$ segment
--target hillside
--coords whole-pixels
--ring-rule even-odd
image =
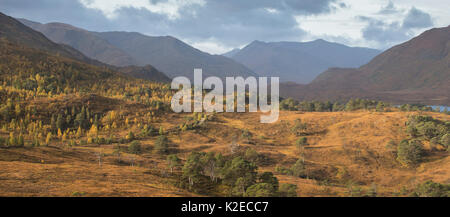
[[[234,141],[233,137],[247,131],[251,133],[250,138],[239,137],[237,141],[240,145],[239,152],[247,159],[256,162],[259,173],[272,171],[281,184],[294,184],[298,187],[295,192],[297,196],[362,196],[366,195],[387,196],[407,196],[415,189],[417,185],[429,180],[449,185],[449,156],[443,150],[433,150],[426,144],[427,157],[419,166],[411,168],[404,167],[395,160],[395,152],[387,145],[391,141],[397,143],[408,137],[403,124],[412,113],[395,112],[381,113],[368,112],[304,113],[282,111],[279,122],[268,125],[259,123],[259,114],[246,113],[237,115],[233,114],[219,114],[212,120],[207,121],[207,126],[181,132],[177,130],[179,125],[184,123],[191,114],[170,114],[149,123],[157,129],[160,125],[165,129],[167,138],[181,160],[185,163],[191,151],[221,153],[225,158],[241,155],[233,152],[229,145]],[[121,127],[113,130],[113,144],[94,144],[69,146],[61,144],[56,137],[49,146],[0,149],[0,164],[2,168],[0,190],[1,196],[199,196],[203,195],[226,196],[226,187],[204,184],[200,195],[179,186],[182,175],[181,167],[177,167],[172,174],[168,168],[165,156],[154,152],[158,138],[157,133],[152,136],[140,136],[136,138],[143,150],[138,154],[133,154],[126,150],[129,144],[116,143],[130,131],[138,133],[141,129],[134,123],[131,128],[126,129]],[[295,126],[296,120],[300,120],[308,125],[308,144],[300,153],[295,144],[298,137],[294,131],[288,130]],[[302,177],[284,174],[280,168],[290,168],[300,157],[304,155],[306,168]],[[433,117],[446,121],[450,120],[448,116],[430,113]],[[132,113],[127,116],[121,117],[121,121],[135,117],[140,118]],[[108,137],[108,131],[100,131],[99,137]],[[136,111],[136,107],[132,106],[123,111]],[[99,165],[98,153],[104,154]],[[255,150],[256,156],[244,153],[253,153],[247,150]],[[17,177],[21,180],[19,188]],[[144,107],[138,111],[146,111]],[[121,154],[117,154],[118,146]],[[81,141],[87,137],[81,136]]]
[[[448,63],[450,60],[449,52],[450,48],[450,27],[432,29],[427,31],[415,38],[402,44],[395,46],[379,55],[367,64],[356,69],[332,68],[324,72],[308,85],[299,85],[291,84],[281,85],[281,91],[284,96],[289,96],[300,99],[314,99],[331,100],[348,99],[353,97],[379,99],[397,103],[424,103],[432,105],[450,105],[450,67]]]
[[[251,70],[231,59],[218,55],[211,55],[194,48],[175,38],[170,36],[152,37],[138,33],[126,32],[104,32],[96,34],[126,52],[136,60],[139,65],[150,64],[154,66],[159,70],[163,71],[170,77],[183,76],[192,77],[194,68],[202,68],[204,76],[215,76],[222,77],[238,75],[246,77],[251,75],[255,75]]]
[[[42,33],[48,38],[54,42],[62,44],[66,44],[78,50],[90,58],[95,59],[108,64],[118,66],[123,66],[136,65],[136,62],[127,54],[125,52],[110,44],[105,40],[90,32],[67,24],[59,23],[51,23],[43,24],[23,19],[18,20],[33,29]]]
[[[92,64],[98,64],[99,62],[91,60],[78,51],[68,46],[61,45],[53,42],[46,38],[44,35],[29,28],[13,18],[6,15],[0,12],[0,38],[19,44],[33,48],[37,49],[44,50],[55,55],[59,55],[70,58],[85,62]]]
[[[265,76],[279,76],[282,82],[288,81],[305,84],[311,82],[317,75],[331,67],[358,67],[368,62],[381,52],[377,50],[366,48],[350,47],[336,43],[333,43],[322,40],[316,40],[309,42],[267,42],[255,41],[240,50],[234,50],[230,57],[248,67],[258,74]]]
[[[107,68],[111,71],[124,72],[132,76],[149,80],[163,82],[169,82],[170,80],[167,76],[150,66],[140,67],[127,67],[123,68],[109,65],[90,58],[68,45],[55,43],[46,38],[44,35],[24,25],[13,18],[0,13],[0,38],[2,41],[2,45],[7,47],[14,52],[22,50],[30,50],[29,54],[22,54],[27,57],[32,56],[36,56],[36,53],[42,53],[43,57],[50,56],[55,59],[73,62],[73,60],[78,61],[78,65],[91,65],[89,67]],[[34,23],[27,21],[30,25]],[[65,57],[59,59],[56,57]]]
[[[105,63],[117,66],[125,66],[132,65],[145,66],[150,64],[170,77],[183,76],[191,77],[193,73],[193,68],[202,68],[205,76],[216,76],[223,77],[235,75],[241,75],[246,77],[255,74],[244,66],[228,58],[218,55],[211,55],[194,48],[175,38],[170,36],[158,37],[147,36],[139,33],[123,32],[93,32],[69,25],[70,24],[54,23],[42,24],[24,19],[20,19],[20,21],[37,31],[42,33],[54,42],[66,44],[77,49],[89,57]]]
[[[119,67],[118,70],[119,71],[132,76],[133,77],[147,80],[151,81],[155,81],[167,83],[171,82],[171,79],[169,78],[163,73],[159,71],[152,66],[150,65],[139,67],[141,66],[129,66]]]

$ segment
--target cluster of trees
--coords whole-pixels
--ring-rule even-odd
[[[449,151],[450,143],[450,122],[444,122],[433,118],[429,116],[412,115],[414,116],[410,116],[406,124],[407,126],[407,131],[409,135],[413,138],[429,141],[432,146],[440,145],[444,147]]]
[[[406,124],[406,130],[410,137],[409,139],[406,139],[397,144],[393,141],[390,141],[386,146],[386,148],[390,149],[392,153],[401,164],[405,166],[415,166],[421,162],[426,154],[423,143],[425,141],[429,142],[431,149],[436,150],[439,146],[448,151],[450,150],[450,122],[445,122],[435,119],[430,116],[410,115]]]
[[[207,153],[192,152],[187,158],[182,166],[179,159],[176,155],[169,155],[167,158],[167,164],[171,171],[178,166],[182,167],[181,186],[189,189],[193,191],[200,191],[206,188],[207,185],[223,185],[227,187],[229,195],[236,196],[262,197],[283,196],[296,196],[296,186],[291,184],[284,184],[280,185],[277,178],[270,172],[266,172],[259,174],[257,165],[248,158],[256,156],[250,152],[242,156],[224,156],[219,153],[215,153],[211,152]]]
[[[399,107],[399,109],[402,111],[428,111],[441,112],[446,114],[450,114],[446,107],[442,112],[441,109],[438,107],[437,106],[434,110],[432,107],[420,104],[404,104]]]
[[[38,138],[41,143],[46,143],[47,135],[51,133],[50,140],[57,138],[75,144],[76,142],[66,138],[77,139],[82,135],[101,130],[109,131],[120,126],[119,121],[126,121],[119,115],[112,115],[111,123],[102,120],[102,108],[94,114],[87,104],[72,109],[50,104],[47,108],[28,105],[28,102],[39,98],[43,101],[70,95],[81,96],[88,94],[95,94],[101,96],[129,101],[146,105],[149,115],[145,117],[152,120],[169,110],[171,97],[173,93],[168,84],[157,83],[139,79],[135,79],[113,71],[105,67],[97,67],[24,47],[6,43],[0,43],[0,123],[3,130],[13,132],[17,138],[21,133],[26,143]],[[103,142],[95,136],[89,139],[93,142]],[[36,125],[35,129],[29,129],[31,124]],[[144,135],[150,130],[145,129]],[[128,127],[124,123],[123,127]],[[109,111],[113,113],[118,111]],[[5,141],[10,139],[4,138]]]
[[[306,165],[304,161],[304,158],[301,158],[297,160],[295,164],[294,164],[290,167],[277,166],[275,169],[276,172],[285,175],[289,175],[297,177],[306,178],[307,178]]]
[[[398,144],[397,149],[397,159],[402,165],[407,166],[412,166],[416,165],[421,162],[423,157],[425,154],[424,150],[423,145],[419,140],[403,140]]]
[[[180,126],[180,130],[183,131],[193,130],[201,128],[207,122],[205,121],[211,120],[213,119],[215,114],[210,114],[210,115],[202,113],[195,113],[195,112],[191,114],[193,115],[187,116],[185,116],[185,123],[181,124]]]
[[[346,103],[335,102],[333,103],[329,101],[325,102],[315,101],[304,101],[300,102],[291,98],[281,100],[280,105],[280,109],[283,110],[295,111],[314,112],[323,112],[346,111],[351,111],[364,109],[365,110],[369,110],[384,111],[390,107],[390,104],[384,102],[371,100],[361,99],[351,99]]]
[[[427,181],[423,183],[418,185],[415,190],[411,193],[411,196],[416,197],[450,197],[450,185],[448,184],[444,184],[438,183],[431,181]]]
[[[300,102],[291,98],[281,100],[280,105],[280,109],[283,110],[292,111],[315,112],[329,112],[344,111],[367,110],[372,110],[380,112],[392,110],[392,104],[380,101],[361,99],[351,99],[348,101],[343,103],[339,102],[332,102],[328,101],[324,102],[318,101],[304,101]],[[402,111],[429,111],[440,112],[450,114],[450,112],[446,108],[443,112],[438,108],[434,109],[429,106],[418,104],[404,104],[397,107]]]

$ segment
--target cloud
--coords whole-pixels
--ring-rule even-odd
[[[336,8],[330,3],[334,3],[337,1],[335,0],[301,0],[303,1],[295,0],[285,0],[284,3],[294,10],[303,14],[314,14],[327,13]]]
[[[402,27],[407,29],[410,28],[424,28],[429,27],[433,25],[433,22],[430,15],[414,7],[408,12],[408,13],[403,23]]]
[[[254,40],[267,41],[295,41],[312,40],[322,37],[333,38],[340,41],[349,41],[351,45],[383,47],[399,41],[407,40],[418,31],[433,23],[433,18],[438,22],[449,19],[442,19],[430,8],[436,8],[441,16],[447,16],[446,1],[440,0],[440,5],[419,4],[414,0],[402,4],[398,1],[394,1],[352,0],[201,0],[65,0],[0,0],[1,11],[13,17],[23,18],[44,23],[51,22],[62,22],[93,31],[133,31],[155,36],[164,35],[171,35],[202,49],[214,53],[219,53],[223,50],[242,46]],[[429,14],[424,11],[433,11],[433,17]],[[369,19],[361,19],[361,14]]]
[[[382,18],[378,18],[365,16],[358,16],[357,18],[361,21],[366,23],[366,25],[362,30],[362,35],[364,39],[375,43],[382,48],[386,48],[409,39],[425,28],[433,26],[433,22],[430,14],[413,7],[405,14],[402,14],[401,10],[396,9],[395,5],[391,2],[379,12],[383,14],[394,14],[400,18],[400,20],[390,21],[392,22],[386,21]]]
[[[117,11],[123,8],[129,8],[144,9],[149,11],[153,13],[165,15],[170,19],[176,19],[180,17],[179,10],[182,8],[187,7],[193,5],[204,5],[206,1],[202,0],[169,0],[165,1],[157,0],[159,1],[139,0],[129,0],[125,1],[121,0],[79,0],[85,7],[93,9],[97,9],[101,11],[107,18],[112,18],[112,19],[117,17]]]
[[[389,1],[387,5],[381,9],[378,13],[380,14],[384,14],[385,15],[398,13],[399,11],[392,1]]]
[[[139,0],[54,0],[0,0],[4,12],[12,16],[45,23],[58,21],[70,24],[93,31],[135,31],[150,35],[171,35],[194,44],[198,47],[205,48],[210,51],[216,53],[224,49],[239,47],[254,40],[270,41],[291,40],[299,40],[306,34],[298,25],[295,16],[301,15],[305,16],[329,13],[339,7],[340,0],[281,0],[277,1],[269,0]]]

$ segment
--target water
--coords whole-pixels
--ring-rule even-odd
[[[430,105],[432,106],[428,106],[433,108],[433,110],[437,108],[439,108],[441,112],[445,110],[446,108],[448,112],[449,110],[450,112],[450,107],[448,106],[435,105]]]

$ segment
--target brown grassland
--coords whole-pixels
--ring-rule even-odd
[[[269,171],[274,173],[280,183],[289,183],[297,185],[297,196],[350,196],[355,188],[366,190],[376,185],[377,196],[405,196],[404,192],[412,189],[418,184],[428,180],[446,184],[450,184],[450,159],[447,151],[431,148],[428,142],[424,142],[426,154],[424,161],[415,167],[405,167],[396,161],[396,157],[386,145],[390,140],[398,142],[408,137],[405,124],[409,116],[419,112],[378,112],[365,111],[343,112],[313,112],[281,111],[279,120],[272,124],[259,124],[260,113],[218,113],[200,130],[178,131],[179,127],[190,114],[177,114],[169,113],[155,120],[152,124],[165,130],[171,145],[170,149],[176,149],[178,156],[184,161],[191,151],[206,152],[219,152],[225,155],[231,154],[230,144],[237,143],[242,150],[249,148],[256,150],[266,160],[258,166],[258,172]],[[196,194],[177,186],[181,172],[179,167],[172,175],[168,171],[165,157],[150,151],[157,136],[138,139],[144,151],[139,155],[124,153],[119,157],[123,160],[118,162],[114,150],[117,144],[97,145],[93,144],[70,146],[58,141],[51,142],[47,147],[0,148],[0,196],[193,196],[226,196],[219,186],[210,189],[208,194]],[[307,177],[303,178],[285,175],[276,172],[277,165],[289,167],[296,162],[300,155],[304,157]],[[308,125],[308,131],[306,135],[309,145],[300,151],[295,144],[298,136],[290,130],[298,118]],[[146,109],[135,105],[122,106],[122,111],[131,121]],[[136,124],[116,130],[112,134],[124,138],[129,131],[140,132]],[[450,121],[450,115],[431,112],[420,112],[442,121]],[[251,132],[251,138],[235,138],[244,130]],[[1,135],[6,138],[9,132],[2,130]],[[118,144],[125,147],[129,144]]]

